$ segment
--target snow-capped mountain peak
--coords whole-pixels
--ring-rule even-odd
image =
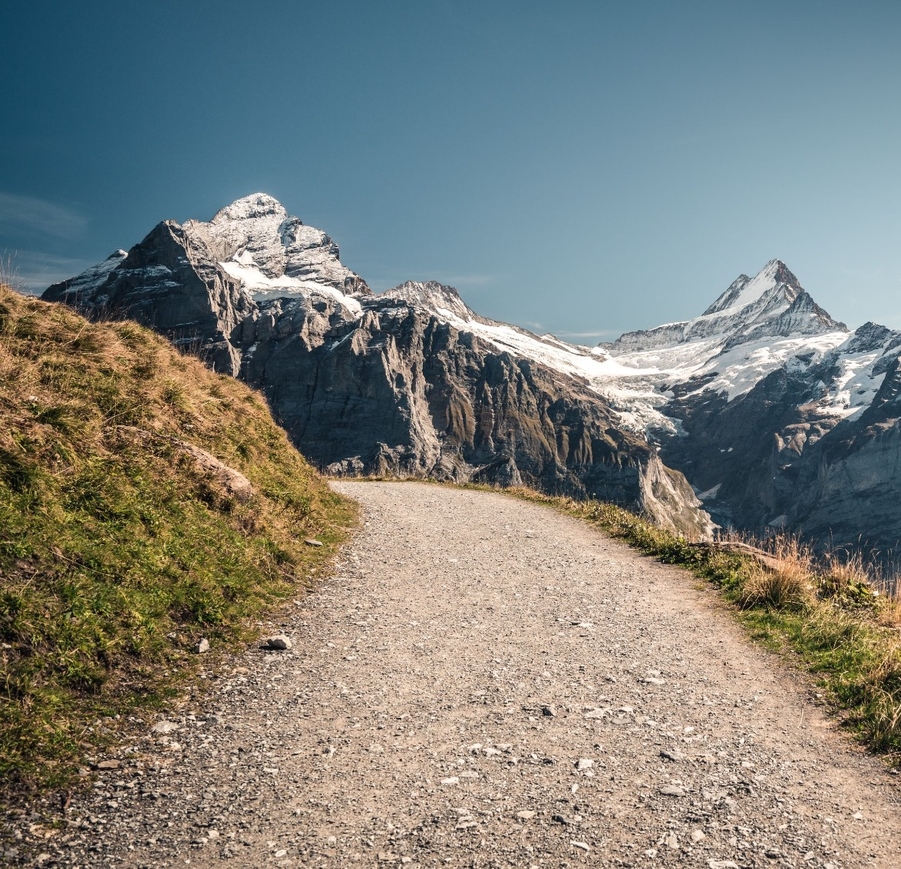
[[[291,295],[310,282],[348,293],[369,293],[369,288],[360,276],[343,266],[337,244],[323,231],[304,224],[299,218],[291,216],[279,201],[265,193],[257,193],[235,201],[221,210],[209,222],[190,220],[184,226],[186,232],[206,245],[227,273],[253,295]]]
[[[835,320],[812,300],[782,260],[772,260],[753,278],[742,275],[699,317],[650,329],[627,333],[606,347],[615,355],[639,353],[685,344],[704,343],[698,350],[709,357],[711,352],[772,336],[784,336],[791,332],[807,335],[849,331],[845,325]]]
[[[718,313],[728,309],[740,309],[756,302],[765,295],[773,295],[773,291],[779,292],[791,303],[803,290],[799,281],[781,260],[775,259],[767,263],[755,277],[751,278],[744,274],[740,275],[720,297],[704,311],[704,316]]]
[[[402,300],[424,308],[441,317],[453,316],[465,322],[481,320],[464,302],[455,288],[435,281],[408,281],[383,293],[382,297]]]
[[[274,217],[281,221],[288,217],[287,211],[281,203],[273,197],[264,193],[256,193],[239,199],[218,211],[210,221],[211,225],[222,225],[236,221],[257,220]]]

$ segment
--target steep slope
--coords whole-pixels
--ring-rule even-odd
[[[391,473],[447,479],[529,484],[553,493],[607,498],[645,511],[671,526],[703,536],[711,529],[683,475],[669,471],[639,434],[627,431],[585,375],[618,370],[605,353],[574,347],[476,316],[451,288],[434,283],[407,283],[378,297],[339,261],[337,248],[322,232],[302,225],[270,197],[259,194],[229,205],[208,222],[162,223],[120,260],[48,289],[44,298],[63,300],[95,315],[132,316],[200,355],[219,370],[236,375],[264,391],[275,414],[303,453],[331,473]]]
[[[0,683],[0,788],[23,789],[29,782],[62,782],[85,747],[103,740],[104,727],[95,726],[99,716],[125,714],[168,686],[196,657],[189,652],[201,637],[215,647],[245,635],[247,620],[262,608],[305,587],[311,566],[332,548],[352,514],[288,442],[258,395],[231,378],[220,376],[133,322],[91,324],[69,308],[29,299],[0,286]],[[327,545],[319,549],[303,545],[305,536],[316,536]]]

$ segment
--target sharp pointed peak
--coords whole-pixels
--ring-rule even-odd
[[[781,259],[776,258],[769,261],[755,278],[767,278],[777,283],[787,284],[801,289],[800,283],[798,279]]]
[[[742,274],[704,311],[704,315],[715,314],[733,308],[742,308],[757,301],[764,295],[779,287],[787,288],[785,293],[790,303],[799,293],[805,292],[798,279],[781,259],[772,259],[753,277]]]

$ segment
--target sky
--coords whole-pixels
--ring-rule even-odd
[[[151,3],[32,0],[5,8],[0,25],[2,135],[0,139],[0,270],[23,289],[38,291],[140,241],[159,220],[207,219],[236,198],[263,191],[279,199],[291,214],[328,232],[340,245],[342,260],[378,291],[411,279],[451,283],[476,312],[585,345],[701,313],[740,273],[753,275],[772,258],[782,258],[823,308],[853,327],[868,320],[901,327],[901,3],[873,2],[607,0],[417,0],[256,0],[155,0]]]

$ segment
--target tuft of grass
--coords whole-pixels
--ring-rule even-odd
[[[132,323],[90,323],[65,306],[48,304],[0,289],[0,796],[70,785],[84,756],[102,748],[109,735],[107,723],[162,702],[199,663],[191,648],[203,636],[217,649],[233,648],[253,637],[252,617],[304,589],[317,565],[331,556],[354,520],[354,506],[334,493],[291,445],[259,396],[233,379],[214,374],[197,361],[180,355],[159,337]],[[199,447],[252,482],[253,498],[239,500],[179,445]],[[314,536],[324,547],[303,545]]]
[[[810,607],[816,598],[816,587],[814,579],[813,555],[810,549],[795,538],[785,535],[780,535],[768,544],[766,563],[759,560],[750,567],[737,595],[738,603],[745,608],[758,607],[781,611],[790,610],[803,611]]]

